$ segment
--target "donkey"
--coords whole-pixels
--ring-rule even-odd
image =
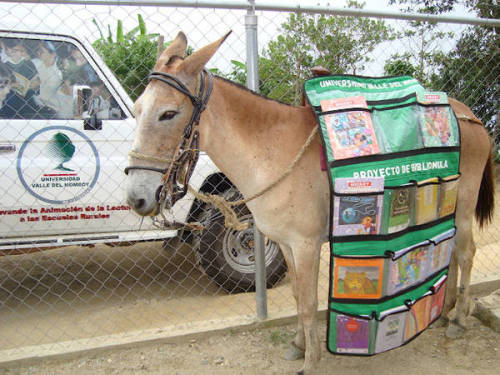
[[[172,43],[159,57],[148,85],[134,106],[137,124],[136,137],[130,156],[127,185],[127,200],[135,212],[143,216],[154,216],[160,212],[158,186],[176,184],[169,176],[170,172],[181,164],[178,150],[192,147],[193,127],[199,132],[199,145],[246,198],[276,182],[276,176],[288,167],[316,126],[315,118],[310,108],[283,104],[263,97],[225,79],[204,74],[204,67],[229,34],[184,58],[187,45],[187,38],[181,31]],[[330,199],[327,174],[320,169],[320,140],[317,133],[290,173],[270,190],[247,203],[257,226],[266,236],[279,243],[287,264],[293,292],[297,305],[298,323],[296,335],[286,355],[289,359],[305,358],[299,374],[313,374],[320,358],[320,341],[317,330],[317,288],[321,245],[328,240]],[[493,207],[493,187],[490,139],[485,129],[475,123],[479,121],[465,105],[452,100],[451,105],[460,117],[461,153],[460,170],[462,174],[459,190],[456,217],[457,234],[444,315],[448,313],[457,301],[457,316],[448,326],[447,335],[455,337],[464,333],[470,272],[475,249],[472,237],[473,212],[482,226],[491,218]],[[456,288],[458,264],[461,268],[460,289]],[[163,171],[168,173],[161,179]]]

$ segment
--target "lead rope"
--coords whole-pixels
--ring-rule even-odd
[[[272,183],[257,193],[245,199],[234,201],[228,201],[221,196],[217,195],[202,193],[195,190],[188,184],[188,191],[198,199],[206,203],[211,204],[217,208],[225,217],[225,226],[237,230],[243,230],[249,228],[249,222],[242,223],[238,218],[233,208],[235,206],[245,204],[261,196],[282,182],[293,170],[300,160],[316,135],[318,127],[314,126],[309,136],[299,152],[282,174]]]

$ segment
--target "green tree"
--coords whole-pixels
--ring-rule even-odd
[[[296,104],[301,102],[302,82],[311,75],[311,67],[319,65],[329,68],[334,73],[349,73],[354,74],[362,70],[371,59],[369,56],[378,43],[392,39],[394,35],[384,21],[358,17],[346,17],[292,13],[281,26],[281,33],[268,44],[259,60],[259,73],[261,93],[272,98],[286,102]],[[352,1],[347,5],[351,8],[362,8],[362,4]]]
[[[467,104],[496,137],[496,145],[500,144],[499,114],[500,110],[500,49],[499,38],[500,28],[477,26],[470,26],[460,35],[454,48],[449,52],[445,54],[440,53],[435,60],[436,64],[433,74],[426,76],[424,82],[434,89],[446,91],[450,95]],[[406,10],[426,13],[441,14],[452,10],[458,5],[466,6],[471,13],[483,18],[500,19],[500,8],[497,0],[426,0],[422,1],[412,0],[390,0],[392,4],[397,3],[406,6]],[[416,70],[421,69],[415,60],[406,60],[408,65],[412,65]],[[390,64],[386,64],[386,68],[390,68]]]
[[[108,25],[108,37],[104,36],[99,26],[95,20],[94,21],[100,32],[100,38],[93,43],[93,46],[116,76],[133,101],[141,94],[147,84],[147,78],[156,61],[158,41],[159,34],[147,34],[145,22],[140,14],[138,16],[138,26],[128,32],[124,33],[121,19],[117,21],[116,35],[114,40],[110,25]]]

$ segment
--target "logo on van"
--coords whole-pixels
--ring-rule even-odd
[[[100,170],[100,162],[97,150],[92,141],[83,133],[73,128],[65,126],[49,126],[34,133],[24,142],[19,151],[17,162],[17,171],[19,179],[27,191],[39,200],[52,204],[63,204],[77,201],[90,192],[97,180]]]

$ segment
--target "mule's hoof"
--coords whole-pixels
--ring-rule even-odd
[[[456,321],[451,321],[445,333],[446,337],[450,338],[451,339],[456,339],[461,338],[465,335],[465,331],[466,331],[465,327],[461,325]]]
[[[299,370],[299,372],[298,370],[296,374],[299,375],[304,375],[304,371],[303,370]]]
[[[292,341],[289,347],[285,353],[284,358],[285,360],[292,361],[300,359],[303,359],[305,356],[305,350],[302,349],[296,346],[297,345],[293,342]]]

